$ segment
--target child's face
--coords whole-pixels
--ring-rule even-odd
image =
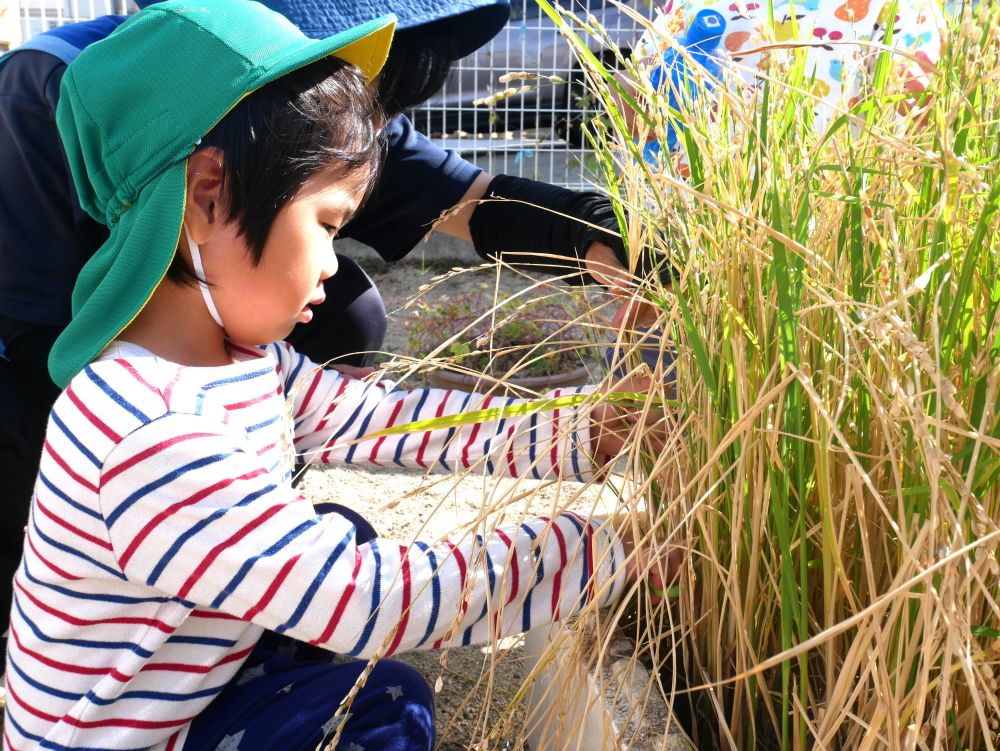
[[[261,344],[284,339],[297,323],[308,323],[313,315],[311,307],[325,300],[323,282],[337,272],[337,261],[332,245],[333,238],[356,210],[368,176],[364,170],[346,176],[342,170],[334,168],[315,174],[278,214],[272,227],[258,266],[254,266],[245,242],[238,234],[236,222],[225,223],[213,241],[214,268],[206,268],[208,278],[212,283],[212,294],[230,338],[244,344]]]

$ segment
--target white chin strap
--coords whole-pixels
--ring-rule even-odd
[[[185,223],[184,228],[200,290],[207,308],[211,316],[222,330],[226,330],[220,315],[216,307],[206,280],[199,247],[192,237]]]

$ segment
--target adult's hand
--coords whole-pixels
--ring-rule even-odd
[[[661,311],[657,305],[648,300],[638,284],[639,281],[624,268],[612,249],[605,244],[594,242],[585,254],[586,269],[594,279],[605,286],[616,300],[618,305],[611,326],[616,330],[623,328],[649,327],[655,323]]]

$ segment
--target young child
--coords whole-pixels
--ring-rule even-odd
[[[336,662],[295,652],[300,642],[357,658],[482,641],[566,616],[589,600],[612,601],[634,575],[622,538],[574,514],[532,519],[460,543],[402,545],[382,538],[347,508],[321,514],[290,485],[295,452],[319,461],[452,468],[485,460],[493,472],[586,477],[593,457],[614,454],[621,438],[602,427],[613,415],[575,408],[415,434],[365,438],[389,426],[497,404],[477,395],[432,390],[400,391],[312,365],[280,340],[322,300],[323,282],[337,270],[330,241],[372,187],[381,161],[380,114],[366,82],[378,72],[392,36],[392,18],[383,18],[325,40],[308,40],[283,18],[250,0],[171,0],[143,10],[79,56],[67,70],[56,116],[82,206],[109,226],[111,236],[83,270],[74,294],[74,318],[51,352],[50,371],[64,390],[51,413],[21,564],[15,578],[8,653],[5,749],[312,749],[344,722],[341,749],[430,749],[434,744],[433,697],[420,676],[406,666],[380,659],[346,711],[337,709],[368,665],[362,660]]]

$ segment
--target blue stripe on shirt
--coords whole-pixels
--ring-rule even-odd
[[[272,556],[281,550],[305,531],[315,526],[318,522],[313,519],[304,522],[292,530],[269,548],[258,554],[251,557],[243,564],[239,570],[225,586],[210,606],[213,609],[220,609],[225,600],[238,588],[255,564],[262,559]]]
[[[140,748],[132,749],[123,749],[119,747],[101,747],[83,746],[75,745],[70,747],[62,745],[27,732],[25,728],[18,723],[11,712],[8,711],[6,719],[15,727],[20,735],[33,741],[42,747],[54,751],[146,751]]]
[[[84,369],[83,373],[96,385],[115,403],[123,409],[135,417],[142,423],[146,423],[150,421],[149,417],[128,400],[124,396],[114,389],[96,373],[91,364]]]
[[[14,598],[14,606],[23,621],[40,641],[52,644],[65,644],[73,646],[103,650],[122,650],[131,652],[141,657],[146,658],[152,657],[154,652],[145,649],[134,643],[126,641],[119,642],[82,639],[59,639],[49,636],[40,630],[21,608],[17,598]]]
[[[38,478],[46,488],[62,501],[66,503],[76,510],[86,515],[98,520],[104,521],[103,516],[98,512],[81,504],[66,494],[48,479],[46,475],[40,469]]]
[[[351,656],[358,656],[366,645],[372,634],[378,615],[378,608],[381,598],[381,554],[378,548],[377,540],[372,540],[368,544],[372,553],[374,569],[370,615],[366,622],[365,627],[355,647],[347,652]]]
[[[102,462],[91,452],[82,443],[60,418],[55,408],[50,413],[50,419],[80,452],[89,461],[97,468],[102,468]]]
[[[186,530],[177,538],[156,564],[145,582],[150,586],[154,586],[156,581],[169,563],[177,554],[185,542],[201,531],[213,522],[218,520],[234,508],[242,507],[251,503],[258,498],[275,490],[277,486],[270,484],[250,493],[234,504],[219,509]]]
[[[532,625],[531,620],[531,603],[532,595],[535,589],[545,579],[544,568],[544,564],[540,548],[533,545],[531,547],[534,559],[537,566],[537,573],[535,582],[528,590],[524,600],[522,622],[522,631],[526,632],[531,629]],[[533,542],[537,539],[537,534],[526,524],[522,523],[519,527],[530,537]]]
[[[495,597],[495,587],[496,577],[492,558],[485,546],[483,536],[476,534],[476,543],[481,550],[483,550],[487,566],[489,592],[484,602],[482,610],[480,614],[465,631],[462,642],[463,646],[469,646],[472,642],[474,627],[486,617],[489,611],[489,601]]]
[[[408,466],[402,462],[401,458],[405,444],[412,434],[410,433],[404,433],[399,439],[393,459],[394,463],[401,467]],[[420,413],[428,397],[430,390],[423,390],[416,406],[412,418],[408,421],[413,422],[419,419]]]
[[[424,635],[416,646],[421,647],[430,639],[436,626],[440,608],[441,597],[440,584],[440,578],[438,574],[436,557],[428,544],[418,541],[415,544],[420,550],[426,554],[431,575],[432,601],[432,606],[426,630]]]
[[[235,383],[244,382],[256,379],[269,373],[274,373],[274,365],[272,364],[267,367],[258,370],[243,374],[211,382],[202,386],[202,390],[206,391]]]
[[[22,571],[27,579],[37,586],[50,590],[64,596],[85,601],[95,601],[131,605],[153,604],[158,605],[174,602],[179,602],[189,607],[193,607],[176,598],[166,597],[160,597],[142,598],[119,595],[99,594],[83,594],[77,591],[42,581],[32,575],[27,565],[26,560],[22,559]]]
[[[438,461],[446,471],[452,471],[446,462],[445,458],[453,437],[457,430],[456,426],[448,429],[448,431],[442,443],[442,450]],[[473,393],[467,393],[458,411],[460,413],[465,412]]]
[[[171,482],[186,473],[224,460],[231,456],[233,452],[225,452],[199,458],[179,467],[147,484],[142,486],[123,500],[111,513],[106,516],[106,521],[109,528],[113,526],[120,517],[126,511],[135,503],[145,496]],[[134,472],[137,467],[132,467],[129,471]]]
[[[352,525],[324,563],[322,567],[309,586],[292,615],[290,619],[276,629],[277,633],[283,633],[298,624],[313,600],[322,583],[326,579],[336,562],[356,536],[356,528]]]
[[[126,576],[119,570],[105,564],[87,555],[81,551],[67,544],[58,542],[41,531],[36,522],[34,513],[32,513],[30,519],[32,530],[43,541],[49,546],[81,560],[108,574],[113,577],[123,581],[126,580]]]

